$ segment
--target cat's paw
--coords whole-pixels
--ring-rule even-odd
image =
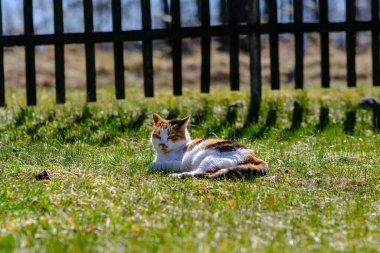
[[[157,162],[153,162],[149,165],[154,169],[161,169],[161,164]]]
[[[195,174],[192,172],[183,172],[181,173],[173,173],[168,176],[178,178],[180,178],[193,177],[197,174]]]
[[[168,175],[170,176],[168,177],[179,178],[183,178],[183,176],[184,178],[183,173],[173,173]]]
[[[159,161],[161,162],[154,161],[156,162],[152,162],[151,165],[152,168],[157,169],[163,171],[181,171],[181,161]]]

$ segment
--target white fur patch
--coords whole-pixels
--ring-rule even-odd
[[[194,149],[190,151],[185,153],[182,160],[183,166],[184,171],[190,171],[205,172],[210,169],[215,168],[221,169],[235,166],[242,162],[245,158],[247,156],[253,152],[248,149],[244,148],[240,148],[234,151],[222,152],[216,150],[210,149],[201,149],[201,145],[197,145]]]

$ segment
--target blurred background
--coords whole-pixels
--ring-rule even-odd
[[[14,0],[10,1],[2,1],[4,34],[6,35],[23,33],[23,0]],[[35,33],[40,34],[46,34],[53,33],[54,28],[53,17],[53,0],[34,0],[34,15]],[[63,0],[64,14],[65,32],[84,32],[83,19],[83,0]],[[133,30],[142,28],[140,0],[121,0],[123,20],[122,21],[123,30]],[[94,31],[112,31],[111,0],[93,0],[94,12]],[[151,0],[152,10],[152,22],[153,28],[164,28],[170,21],[169,11],[170,0]],[[199,24],[199,5],[202,0],[181,0],[181,17],[183,26],[193,26]],[[226,23],[228,19],[225,0],[210,0],[211,20],[211,25],[216,25]],[[280,23],[293,22],[292,0],[277,0],[278,6],[278,19]],[[329,19],[333,22],[345,21],[345,1],[329,1]],[[318,0],[304,0],[304,22],[312,22],[318,20]],[[357,0],[357,20],[370,20],[371,16],[370,8],[371,0]],[[245,6],[247,0],[238,0],[240,7],[240,20],[242,23],[246,21]],[[266,0],[261,0],[261,18],[264,23],[267,19],[266,10]],[[344,44],[342,37],[336,33],[331,36],[335,43]],[[359,41],[364,40],[363,43],[368,42],[365,36],[360,36]]]
[[[314,84],[320,83],[319,34],[311,33],[305,35],[305,81]],[[184,78],[184,84],[199,84],[200,48],[199,39],[184,39],[183,44],[184,53],[188,56],[183,58]],[[3,27],[5,35],[15,35],[23,33],[23,0],[14,0],[10,1],[2,1],[3,15]],[[225,38],[215,38],[213,42],[212,66],[212,84],[228,84],[228,56],[224,51],[228,42]],[[345,33],[330,33],[332,61],[331,77],[333,82],[342,82],[346,79],[345,58]],[[54,32],[53,13],[53,0],[33,0],[35,34],[48,34]],[[125,44],[126,66],[125,65],[127,82],[138,85],[142,84],[141,51],[141,42],[129,42]],[[357,44],[358,62],[357,71],[359,82],[370,82],[371,72],[371,66],[370,47],[371,37],[369,32],[357,33]],[[287,34],[280,34],[280,62],[281,82],[286,83],[293,83],[294,52],[293,35]],[[83,0],[63,0],[64,10],[64,28],[67,33],[84,32],[83,17]],[[38,73],[37,80],[39,84],[48,87],[54,85],[53,53],[52,46],[38,46],[37,69]],[[78,86],[84,84],[84,60],[82,56],[83,46],[79,45],[68,45],[66,52],[66,62],[78,65],[74,70],[67,67],[67,79],[68,85]],[[98,83],[105,85],[113,84],[112,44],[98,44],[97,49],[97,67]],[[6,78],[7,85],[24,85],[23,69],[19,67],[21,63],[18,59],[23,56],[22,48],[6,48],[5,60]],[[140,0],[121,0],[122,6],[122,24],[123,30],[130,30],[141,29],[142,24],[141,17]],[[112,15],[111,0],[93,0],[94,12],[94,31],[112,31]],[[152,10],[152,28],[164,28],[170,26],[170,0],[151,0]],[[181,14],[182,26],[195,26],[200,25],[199,5],[202,0],[181,0]],[[155,41],[155,70],[167,73],[171,72],[170,47],[166,41]],[[211,20],[212,25],[227,23],[228,19],[226,0],[210,0]],[[284,23],[293,21],[293,0],[277,0],[278,6],[278,21]],[[329,19],[333,22],[345,21],[345,1],[329,0]],[[249,63],[246,48],[247,39],[241,36],[241,81],[243,85],[249,83],[248,67]],[[304,22],[314,22],[318,20],[318,0],[304,0]],[[269,83],[269,61],[268,36],[262,35],[263,78],[264,82]],[[371,16],[370,6],[371,0],[357,0],[357,20],[370,20]],[[246,15],[245,8],[247,0],[237,0],[239,4],[239,22],[246,23]],[[262,22],[267,22],[266,0],[261,0],[261,16]],[[155,83],[162,86],[171,86],[167,83],[168,77],[161,80],[160,76],[155,76]]]

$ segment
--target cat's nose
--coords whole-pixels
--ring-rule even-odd
[[[159,147],[164,149],[168,148],[168,146],[164,144],[159,144]]]

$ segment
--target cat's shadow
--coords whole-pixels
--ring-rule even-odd
[[[149,171],[150,174],[159,175],[166,177],[172,178],[174,180],[179,180],[198,179],[203,180],[224,181],[249,181],[253,182],[258,178],[264,176],[261,176],[255,173],[253,173],[250,175],[243,175],[236,173],[236,176],[234,173],[230,173],[226,175],[213,178],[209,177],[205,175],[199,175],[180,177],[171,177],[170,175],[177,173],[179,173],[174,170],[164,170],[156,169],[151,167],[150,166]]]

